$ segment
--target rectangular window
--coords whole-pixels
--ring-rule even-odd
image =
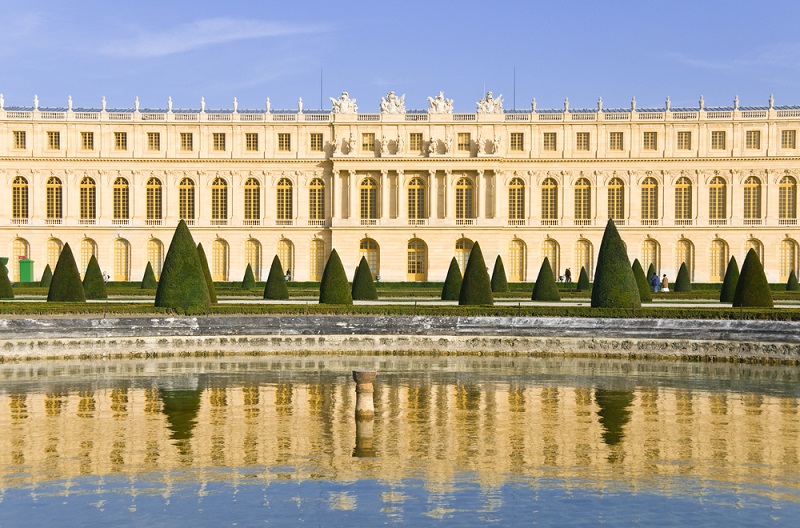
[[[679,131],[677,134],[677,150],[692,150],[692,140],[690,131]]]
[[[796,149],[796,130],[781,130],[781,148],[788,149]]]
[[[746,133],[746,149],[760,149],[760,131],[756,130],[747,130]]]
[[[60,150],[60,132],[54,131],[47,131],[48,147],[49,150]]]
[[[374,152],[375,148],[375,133],[362,133],[362,151],[369,152]]]
[[[13,134],[14,145],[13,149],[26,149],[26,131],[14,131]]]
[[[422,148],[422,133],[409,133],[409,149],[412,151],[420,151]]]
[[[245,133],[245,150],[249,152],[254,152],[258,151],[259,147],[258,142],[258,133]]]
[[[193,133],[183,132],[180,135],[180,150],[185,152],[189,152],[193,151]]]
[[[81,150],[94,150],[94,136],[93,132],[81,132]]]
[[[314,152],[323,152],[323,133],[310,133],[310,150]]]
[[[160,132],[147,132],[147,151],[160,151]]]
[[[726,146],[726,135],[725,131],[711,131],[711,150],[725,150]]]
[[[212,138],[213,146],[212,144],[213,151],[218,152],[224,152],[226,149],[226,133],[213,133]]]
[[[555,132],[544,132],[543,135],[543,151],[557,151],[557,137]]]
[[[523,151],[524,145],[524,134],[515,132],[510,134],[510,151]]]
[[[609,150],[616,151],[623,151],[623,132],[609,132]]]
[[[458,143],[457,147],[459,151],[469,151],[470,149],[471,137],[470,133],[458,133]]]
[[[114,132],[115,147],[114,148],[119,151],[123,151],[127,150],[127,132]]]
[[[278,133],[278,151],[287,152],[291,151],[291,133]]]
[[[576,150],[583,151],[590,151],[590,134],[587,132],[576,132]]]
[[[643,132],[643,150],[657,150],[657,132]]]

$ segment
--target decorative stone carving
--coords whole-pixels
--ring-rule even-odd
[[[355,98],[350,99],[348,92],[343,91],[341,96],[338,99],[330,98],[332,105],[332,113],[351,114],[357,113],[358,107],[357,107]]]
[[[301,114],[303,113],[303,101],[301,96],[298,100],[298,113]]]
[[[201,113],[204,113],[205,111],[205,101],[204,97],[201,97],[200,105],[200,109]]]
[[[428,146],[428,154],[431,155],[436,154],[437,150],[437,140],[431,137]]]
[[[453,110],[453,99],[445,99],[443,92],[441,91],[434,97],[428,97],[429,106],[428,113],[431,114],[452,114]]]
[[[336,156],[339,152],[340,144],[340,140],[336,137],[334,136],[331,141],[332,149],[332,155]]]
[[[235,97],[234,96],[233,103],[233,112],[236,113],[238,112],[238,99]]]
[[[634,112],[636,111],[636,101],[635,96],[633,96],[631,102],[631,111]]]
[[[167,104],[168,112],[170,112],[171,114],[173,106],[172,97],[168,97],[168,106]]]
[[[139,111],[140,105],[139,99],[137,95],[135,98],[134,105],[134,111],[137,112]]]
[[[531,110],[534,114],[536,111],[537,106],[536,99],[534,98],[532,98],[531,103]]]
[[[269,114],[271,110],[271,104],[270,99],[268,96],[265,103],[266,111],[266,113]]]
[[[101,108],[103,112],[105,112],[107,107],[106,97],[104,95],[102,98],[101,104]],[[2,109],[2,105],[0,103],[0,109]]]
[[[495,154],[499,154],[501,145],[501,137],[499,136],[494,136],[492,143],[493,153]]]
[[[453,144],[453,140],[451,136],[447,136],[444,143],[445,153],[446,154],[450,154],[452,151]]]
[[[71,96],[72,95],[68,96],[68,111],[72,111],[73,109],[73,101]]]
[[[482,114],[503,114],[502,101],[502,95],[501,95],[494,99],[492,92],[488,91],[486,95],[481,100],[477,102],[477,113]]]
[[[399,136],[396,141],[396,152],[399,154],[403,154],[405,151],[405,143],[404,138]]]
[[[355,154],[356,150],[356,141],[355,134],[351,133],[347,141],[348,149],[348,154]]]
[[[671,100],[669,96],[667,96],[665,103],[665,107],[666,111],[670,111],[671,109]]]
[[[380,148],[380,152],[382,156],[384,156],[389,154],[389,141],[386,136],[382,136],[381,141]]]
[[[381,98],[380,108],[381,114],[405,114],[406,112],[404,101],[405,94],[399,97],[392,91],[389,91],[386,96]]]
[[[569,102],[568,97],[565,97],[563,108],[564,108],[564,113],[568,113],[569,111]]]

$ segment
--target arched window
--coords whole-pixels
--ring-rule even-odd
[[[558,220],[558,185],[555,179],[551,178],[546,178],[542,184],[541,190],[542,212],[542,220],[549,223],[546,225],[551,225]]]
[[[46,219],[53,221],[51,223],[60,223],[60,221],[63,217],[63,192],[61,180],[59,178],[52,176],[47,180],[46,187]]]
[[[727,185],[724,178],[717,176],[711,180],[709,187],[709,218],[712,225],[724,225],[727,215]]]
[[[244,226],[260,225],[260,185],[257,179],[250,177],[245,181],[244,188]]]
[[[710,281],[721,282],[724,278],[728,263],[729,257],[728,245],[724,240],[718,239],[712,240],[711,251],[711,260]]]
[[[520,178],[514,178],[509,182],[508,193],[508,219],[515,222],[513,225],[522,225],[525,218],[525,182]]]
[[[786,239],[781,242],[780,249],[780,281],[787,281],[791,271],[795,271],[796,276],[798,272],[797,266],[798,254],[798,243],[790,239]]]
[[[146,218],[148,225],[160,225],[163,217],[162,200],[162,185],[160,180],[154,176],[148,179],[146,186]]]
[[[282,178],[278,181],[277,188],[276,217],[279,222],[291,222],[293,219],[293,184],[289,178]]]
[[[761,182],[756,176],[749,176],[745,181],[744,186],[743,201],[744,217],[745,225],[756,225],[760,224],[761,214]]]
[[[509,248],[509,261],[510,265],[509,272],[509,280],[514,281],[524,281],[526,275],[527,251],[525,242],[519,239],[515,238],[510,241]]]
[[[426,212],[425,185],[422,179],[418,177],[413,177],[408,185],[408,198],[407,211],[409,220],[419,220],[427,218]]]
[[[11,258],[13,263],[13,278],[14,282],[20,282],[20,267],[19,262],[20,260],[29,258],[30,252],[30,246],[27,240],[20,238],[15,238],[12,247],[12,254]]]
[[[228,275],[229,249],[229,245],[224,239],[216,238],[212,244],[212,267],[211,272],[213,281],[227,281]]]
[[[660,248],[658,243],[652,239],[648,239],[644,241],[642,248],[642,265],[644,270],[648,270],[650,265],[653,264],[655,270],[658,273],[660,269]]]
[[[693,214],[692,207],[692,181],[687,177],[684,176],[679,178],[675,185],[675,219],[681,225],[687,225],[692,219]]]
[[[360,262],[361,258],[365,257],[370,268],[371,273],[374,280],[380,273],[380,250],[376,241],[369,238],[360,240],[358,261]]]
[[[12,220],[26,220],[29,218],[28,205],[28,182],[23,176],[16,176],[13,181],[12,186]],[[15,222],[18,223],[26,223],[24,222]]]
[[[748,239],[745,245],[745,251],[748,252],[751,248],[755,251],[762,265],[764,264],[764,255],[763,244],[757,239],[752,238]]]
[[[129,210],[129,186],[128,182],[125,178],[119,177],[115,179],[113,186],[113,220],[118,221],[118,223],[127,223],[130,217]]]
[[[676,270],[679,270],[681,264],[685,263],[690,276],[690,280],[694,281],[694,247],[691,241],[687,239],[681,239],[677,241],[676,250]]]
[[[54,271],[63,246],[62,242],[56,238],[50,238],[47,242],[47,257],[46,264],[50,266],[51,272]]]
[[[591,185],[588,179],[584,178],[580,178],[575,184],[574,188],[575,198],[574,208],[575,206],[574,217],[577,225],[588,225],[588,223],[591,218]]]
[[[278,241],[277,254],[281,263],[284,274],[290,273],[294,278],[294,267],[293,263],[294,251],[294,244],[288,239],[283,238]]]
[[[644,225],[657,225],[658,217],[658,183],[656,179],[652,177],[648,177],[642,182],[641,195],[641,217]]]
[[[320,178],[313,178],[309,185],[309,220],[324,221],[325,219],[325,188],[323,180]]]
[[[311,239],[310,248],[310,280],[317,281],[321,280],[325,264],[325,245],[323,240],[317,238]]]
[[[260,280],[260,276],[262,265],[261,266],[262,258],[262,250],[260,242],[250,237],[245,243],[245,265],[250,265],[256,282]]]
[[[130,273],[130,245],[126,239],[119,238],[114,241],[114,281],[128,281]]]
[[[581,268],[585,268],[588,277],[591,280],[594,268],[593,263],[593,248],[591,242],[585,239],[580,239],[576,242],[575,251],[575,266],[574,271],[572,274],[575,278],[579,277]]]
[[[407,280],[412,281],[425,281],[427,277],[427,246],[421,239],[410,239],[407,245]]]
[[[464,272],[471,253],[472,248],[474,244],[470,239],[462,238],[457,241],[455,245],[455,258],[462,274],[462,276]]]
[[[779,186],[779,223],[785,225],[795,225],[797,216],[797,183],[794,177],[787,175],[781,179]]]
[[[179,215],[180,219],[186,220],[189,225],[194,224],[195,214],[195,185],[193,180],[189,178],[183,178],[179,185]]]
[[[625,219],[625,187],[623,181],[619,178],[615,177],[608,183],[608,212],[609,218],[613,219],[618,224]]]
[[[152,238],[147,241],[147,260],[151,265],[156,279],[159,279],[162,270],[164,255],[164,248],[163,243],[158,239]]]
[[[559,245],[554,239],[548,238],[544,240],[542,247],[542,260],[547,257],[554,275],[554,279],[557,280],[561,263],[559,262],[560,256]]]
[[[377,190],[377,183],[375,179],[368,177],[362,180],[360,184],[360,215],[361,219],[378,219],[378,205],[377,201],[378,197]]]
[[[87,176],[82,178],[80,185],[80,219],[82,224],[93,224],[96,218],[96,188],[95,181],[91,178]]]
[[[92,238],[85,238],[81,241],[80,254],[80,271],[81,275],[85,274],[89,262],[92,256],[97,257],[97,244]]]
[[[228,184],[222,177],[217,177],[212,181],[211,208],[211,215],[212,225],[226,225],[228,217]],[[227,276],[227,268],[226,273]]]
[[[460,220],[471,219],[475,218],[474,195],[474,185],[471,179],[463,177],[457,181],[455,191],[455,209],[456,219]]]

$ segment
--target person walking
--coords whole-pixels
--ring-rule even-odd
[[[650,282],[653,289],[654,293],[658,293],[659,289],[659,285],[660,283],[657,274],[653,274],[651,278]]]
[[[566,283],[571,283],[571,272],[569,268],[568,267],[565,271],[564,275]]]
[[[664,292],[669,292],[669,282],[665,273],[661,281],[661,291]]]

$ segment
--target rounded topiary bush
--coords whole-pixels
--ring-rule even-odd
[[[447,275],[443,287],[441,295],[441,300],[459,300],[462,281],[462,276],[456,259],[454,256],[451,260]]]
[[[648,302],[652,301],[652,293],[651,288],[646,278],[642,267],[638,259],[635,259],[632,266],[632,270],[634,275],[639,292],[641,302]]]
[[[641,303],[638,288],[627,253],[626,249],[612,220],[609,220],[605,229],[599,252],[592,291],[591,306],[595,308],[641,308]]]
[[[720,294],[720,302],[733,302],[740,274],[738,264],[734,256],[732,256],[729,260],[723,281]]]
[[[255,283],[255,279],[253,271],[250,263],[248,263],[245,272],[242,282],[241,287],[242,289],[249,290],[255,288],[256,284]]]
[[[210,297],[207,283],[198,251],[187,225],[182,219],[175,230],[165,258],[155,297],[155,306],[192,312],[207,310],[210,305]]]
[[[8,274],[7,259],[3,258],[0,262],[0,299],[14,299],[14,294],[13,288]]]
[[[320,285],[320,291],[319,304],[332,304],[353,305],[352,292],[345,271],[337,252],[334,248],[330,254],[324,270]]]
[[[40,287],[49,287],[52,281],[52,271],[48,263],[43,272],[42,276],[40,280]]]
[[[271,265],[269,274],[264,288],[263,298],[271,300],[285,300],[289,298],[288,286],[280,259],[276,254]]]
[[[508,292],[509,288],[506,274],[501,256],[498,255],[495,262],[493,272],[491,278],[491,286],[492,292]]]
[[[760,307],[773,308],[774,304],[770,288],[768,283],[760,260],[755,251],[751,248],[748,252],[742,267],[733,301],[733,307]]]
[[[209,269],[208,262],[204,249],[201,243],[197,243],[196,249],[209,295],[210,304],[215,304],[218,302],[215,290],[215,286]]]
[[[657,274],[657,272],[653,263],[650,263],[649,267],[648,268],[647,274],[646,276],[647,282],[649,285],[651,281],[653,276]]]
[[[96,257],[92,255],[86,269],[82,283],[86,299],[107,299],[108,297],[104,278]]]
[[[791,270],[790,274],[787,281],[786,287],[786,291],[800,291],[800,283],[798,283],[798,280],[794,270]]]
[[[354,274],[352,286],[352,300],[377,300],[378,296],[376,286],[373,280],[372,274],[366,259],[363,255]]]
[[[143,289],[155,289],[158,285],[158,281],[156,280],[153,268],[151,262],[148,261],[141,283],[140,288]]]
[[[68,243],[65,243],[56,265],[48,293],[47,302],[85,302],[86,298],[77,265],[70,247]]]
[[[541,301],[556,302],[561,300],[560,296],[549,261],[548,257],[545,257],[539,271],[533,290],[531,299],[535,301]]]
[[[576,291],[586,291],[590,289],[591,285],[589,279],[587,270],[582,266],[580,271],[579,278],[576,285]]]
[[[493,305],[493,297],[491,287],[491,283],[483,255],[478,242],[474,243],[465,270],[459,297],[459,305]]]
[[[680,265],[679,271],[674,284],[673,291],[676,292],[688,292],[692,291],[692,286],[688,268],[685,262]]]

